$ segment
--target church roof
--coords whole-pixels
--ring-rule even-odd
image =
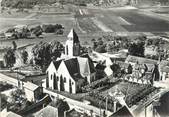
[[[89,59],[88,60],[89,65],[90,73],[94,73],[96,71],[93,63],[91,58],[90,58],[88,54],[84,54],[79,57],[85,58]]]
[[[73,30],[75,29],[71,29],[71,30],[68,35],[68,37],[67,35],[68,39],[72,39],[74,43],[79,43],[79,39],[77,33]]]
[[[79,57],[77,58],[79,65],[81,75],[82,74],[90,74],[89,66],[88,63],[88,59],[87,58],[83,58]]]
[[[63,61],[61,60],[57,60],[59,61],[54,61],[53,63],[57,71],[58,67],[59,69],[60,63]]]
[[[68,71],[73,79],[76,81],[77,81],[81,78],[83,77],[80,75],[80,73],[79,66],[77,58],[73,58],[69,59],[64,61],[64,62],[66,66]]]

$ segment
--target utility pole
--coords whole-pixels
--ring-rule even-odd
[[[147,117],[147,110],[145,105],[145,117]]]
[[[108,96],[107,94],[106,101],[106,115],[108,112]]]
[[[100,113],[100,117],[101,117],[101,101],[99,101],[99,105]]]
[[[2,105],[1,98],[1,91],[0,94],[0,113],[1,111],[1,103]]]

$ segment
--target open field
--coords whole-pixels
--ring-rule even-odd
[[[132,9],[128,10],[124,9],[126,10],[97,10],[93,10],[97,15],[102,22],[106,25],[110,27],[112,30],[117,31],[124,31],[126,30],[130,32],[158,32],[169,31],[169,21],[166,21],[161,19],[146,15],[146,13],[142,13],[142,11],[136,9]]]
[[[150,11],[150,10],[146,8],[144,9],[140,9],[127,7],[121,8],[107,8],[109,9],[103,8],[99,9],[95,8],[95,9],[90,8],[86,9],[82,8],[79,8],[79,12],[76,13],[78,14],[77,17],[79,25],[82,22],[84,22],[83,23],[82,27],[81,24],[80,26],[84,31],[88,32],[88,30],[94,29],[94,31],[95,32],[102,30],[104,32],[113,32],[111,31],[118,32],[168,32],[169,30],[169,19],[158,16],[155,13],[151,12]],[[159,8],[159,10],[163,11],[167,12],[169,11],[168,8]],[[85,18],[89,19],[88,20],[88,22],[79,21],[80,20]],[[99,28],[99,30],[92,28],[96,26],[95,25]],[[90,20],[94,21],[92,25]],[[83,26],[86,24],[86,27]]]
[[[86,41],[90,43],[91,39],[93,38],[97,39],[97,38],[102,36],[104,34],[102,33],[113,32],[134,32],[132,33],[139,32],[150,32],[157,35],[160,34],[164,34],[165,32],[169,32],[169,21],[163,20],[158,18],[158,17],[146,15],[146,13],[142,13],[142,10],[141,10],[134,8],[123,8],[99,9],[95,9],[80,7],[76,7],[76,14],[71,13],[63,14],[54,13],[50,14],[44,13],[39,13],[33,14],[35,13],[30,13],[26,15],[25,13],[21,13],[20,17],[15,17],[19,15],[17,14],[19,13],[13,14],[10,15],[12,16],[6,17],[1,14],[0,17],[0,31],[19,24],[26,24],[30,26],[34,25],[47,24],[51,23],[52,24],[61,24],[65,27],[65,31],[62,37],[54,34],[45,34],[43,35],[44,39],[23,39],[15,40],[18,46],[23,46],[27,44],[38,43],[41,41],[45,41],[49,42],[50,41],[57,40],[64,43],[66,41],[67,37],[66,37],[69,32],[71,28],[74,28],[78,35],[79,35],[81,43],[85,42]],[[1,40],[0,42],[1,46],[10,46],[13,40],[7,40],[3,41]]]

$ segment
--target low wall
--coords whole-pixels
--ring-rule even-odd
[[[104,109],[100,109],[91,105],[88,105],[82,102],[68,98],[62,95],[55,93],[44,88],[44,90],[43,88],[44,93],[48,93],[48,94],[57,98],[63,99],[69,103],[69,104],[75,108],[82,110],[86,110],[84,111],[89,110],[87,111],[93,110],[94,113],[96,113],[96,115],[100,115],[100,111],[102,116],[103,115]],[[112,115],[113,113],[109,111],[107,113],[108,115]]]
[[[18,112],[17,113],[21,115],[28,113],[28,112],[38,108],[41,107],[43,107],[44,103],[45,105],[49,104],[50,101],[51,103],[51,97],[50,99],[49,95],[46,95],[45,97],[38,102],[32,105],[25,108],[26,109],[21,110]]]

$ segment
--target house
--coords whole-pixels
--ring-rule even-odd
[[[30,82],[27,82],[23,84],[23,88],[24,88],[25,95],[28,101],[33,102],[31,101],[36,101],[40,99],[42,95],[43,91],[42,87],[40,87]]]
[[[58,109],[54,107],[47,105],[49,106],[47,106],[34,114],[34,117],[59,117],[58,114]]]
[[[160,81],[165,81],[168,77],[169,79],[169,61],[165,60],[159,61],[145,58],[141,57],[129,56],[131,55],[129,55],[126,60],[125,62],[127,63],[131,63],[134,67],[135,70],[145,69],[143,70],[148,69],[145,71],[153,73],[157,73],[155,74],[160,78],[155,78],[155,80]],[[159,73],[159,77],[158,75]],[[154,71],[155,70],[157,71]]]
[[[35,75],[32,74],[30,75],[25,75],[23,80],[21,81],[27,82],[31,82],[39,86],[42,86],[44,82],[44,81],[46,78],[47,77],[46,74],[33,74]]]
[[[157,117],[168,117],[169,113],[169,99],[168,101],[169,97],[169,92],[166,92],[165,94],[161,96],[158,103],[156,105],[156,103],[153,105],[154,107],[153,106],[154,110],[154,115]]]
[[[126,59],[125,63],[127,63],[131,64],[133,68],[133,72],[131,76],[133,78],[133,82],[135,78],[136,79],[138,83],[139,81],[139,79],[142,83],[144,82],[149,83],[147,82],[151,83],[149,82],[153,83],[153,81],[159,81],[160,79],[160,74],[158,66],[159,66],[159,61],[145,58],[141,57],[133,56],[129,55]],[[151,74],[151,78],[150,76]]]
[[[169,61],[165,60],[162,60],[159,65],[160,76],[160,80],[164,81],[165,80],[168,78],[169,78]]]
[[[0,57],[0,68],[4,68],[4,59],[1,59]]]
[[[4,53],[0,53],[0,68],[4,68],[6,65],[6,63],[4,59]]]
[[[134,117],[134,116],[126,106],[123,106],[123,107],[111,115],[110,117]]]
[[[135,65],[138,61],[139,63],[140,64],[149,64],[153,65],[158,63],[158,61],[156,60],[148,59],[143,57],[139,57],[130,55],[126,58],[125,63],[130,63],[131,65]]]
[[[6,107],[5,109],[3,109],[0,113],[0,117],[23,117],[11,111],[8,111]]]
[[[65,54],[61,56],[62,57],[55,61],[52,61],[46,71],[48,76],[46,79],[46,86],[43,85],[44,87],[49,88],[60,91],[65,91],[71,93],[75,93],[79,92],[82,86],[87,83],[91,83],[91,82],[95,81],[95,74],[96,76],[95,69],[93,63],[88,54],[80,55],[80,42],[78,37],[75,31],[72,29],[68,35],[68,40],[66,41],[65,50]]]

